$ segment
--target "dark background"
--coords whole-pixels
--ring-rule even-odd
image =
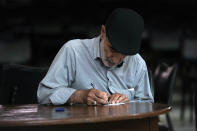
[[[165,59],[175,61],[179,61],[181,56],[181,39],[186,34],[195,35],[196,29],[196,20],[197,4],[196,0],[131,0],[85,0],[81,1],[77,0],[0,0],[0,63],[16,63],[34,66],[49,66],[58,51],[64,43],[71,39],[80,38],[91,38],[98,35],[100,32],[100,26],[105,23],[105,19],[114,8],[120,7],[124,7],[133,9],[140,13],[144,17],[145,23],[145,30],[143,36],[141,54],[147,62],[147,66],[154,66],[160,61]]]

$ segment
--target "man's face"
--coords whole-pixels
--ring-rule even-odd
[[[121,63],[122,61],[123,63],[123,61],[126,56],[126,55],[120,53],[112,49],[111,43],[109,41],[106,35],[105,27],[106,26],[102,25],[101,30],[101,40],[100,44],[101,54],[102,63],[103,62],[105,66],[110,67],[114,67]]]

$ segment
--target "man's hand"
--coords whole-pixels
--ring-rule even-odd
[[[109,97],[109,103],[112,104],[124,102],[122,103],[127,102],[130,100],[126,97],[126,95],[118,93],[114,93],[113,95]]]
[[[108,99],[110,95],[105,92],[98,90],[94,88],[87,90],[78,90],[74,92],[70,98],[69,97],[68,103],[76,103],[83,104],[94,105],[94,101],[96,101],[96,104],[99,105],[103,104],[107,104]]]
[[[87,95],[87,104],[90,105],[94,105],[94,101],[96,101],[96,104],[99,105],[103,104],[107,104],[109,96],[110,95],[105,92],[92,88],[93,89],[90,89]]]

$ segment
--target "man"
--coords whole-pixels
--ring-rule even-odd
[[[68,41],[60,50],[56,56],[45,78],[40,82],[37,94],[39,103],[44,104],[50,104],[59,105],[68,103],[69,104],[81,103],[91,105],[103,105],[109,103],[127,102],[131,100],[153,101],[149,83],[149,79],[147,71],[146,63],[138,53],[140,48],[141,38],[143,32],[144,26],[143,18],[133,10],[120,8],[114,10],[107,20],[105,25],[101,25],[101,33],[97,38],[80,40],[79,39]]]

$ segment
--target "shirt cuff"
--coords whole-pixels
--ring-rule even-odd
[[[130,100],[134,100],[134,90],[126,89],[127,90],[122,90],[122,94],[125,94],[128,99]]]
[[[51,95],[50,98],[49,98],[53,105],[60,105],[65,104],[70,97],[76,90],[76,89],[64,87],[59,87],[61,88],[57,88],[59,89],[55,91],[54,94]]]

